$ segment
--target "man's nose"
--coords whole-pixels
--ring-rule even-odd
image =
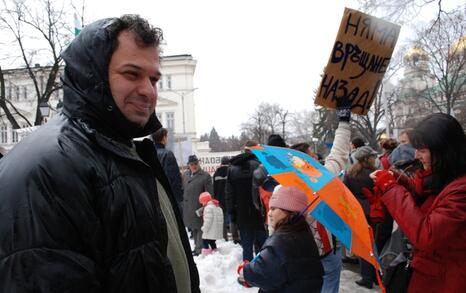
[[[157,98],[157,89],[156,85],[153,85],[152,81],[149,79],[145,79],[139,84],[138,89],[138,94],[152,100]]]

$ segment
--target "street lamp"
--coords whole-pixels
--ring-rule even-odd
[[[39,104],[39,108],[42,119],[42,123],[44,123],[44,118],[48,117],[50,113],[50,108],[48,104],[44,101]]]
[[[314,151],[315,154],[317,154],[317,147],[316,147],[318,140],[318,138],[312,137],[311,139],[313,143]]]
[[[181,97],[182,109],[182,119],[183,133],[183,137],[186,133],[185,116],[185,106],[184,99],[185,95],[193,92],[199,88],[191,88],[193,89],[183,90],[173,90],[169,89],[165,91],[173,93]]]

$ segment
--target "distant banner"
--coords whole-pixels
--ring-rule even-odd
[[[400,26],[374,17],[353,9],[345,8],[339,31],[327,65],[314,103],[331,109],[336,107],[336,100],[341,98],[351,100],[352,112],[362,115],[366,115],[376,96],[389,63],[400,32]]]
[[[217,168],[221,165],[221,161],[222,157],[226,157],[230,158],[235,156],[239,154],[241,152],[237,151],[232,151],[234,152],[211,152],[213,153],[207,152],[199,152],[195,154],[199,157],[198,158],[201,166],[203,170],[207,172],[211,175],[213,175]]]

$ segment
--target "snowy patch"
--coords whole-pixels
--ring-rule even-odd
[[[206,256],[201,255],[194,258],[198,268],[200,277],[200,285],[202,293],[246,293],[257,292],[259,288],[245,288],[237,283],[237,274],[236,270],[242,259],[242,249],[240,245],[232,242],[226,242],[223,240],[217,240],[217,244],[218,250]],[[358,274],[350,270],[343,269],[341,274],[340,293],[369,293],[380,292],[379,288],[376,286],[371,290],[363,288],[354,283],[360,278]],[[194,246],[191,239],[191,246]]]

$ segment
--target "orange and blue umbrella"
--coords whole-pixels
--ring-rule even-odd
[[[306,154],[292,149],[260,145],[249,148],[264,166],[271,176],[284,186],[296,186],[305,192],[309,200],[309,206],[308,210],[312,216],[334,234],[348,250],[369,262],[380,272],[380,265],[376,253],[371,229],[365,217],[362,207],[354,196],[337,175],[333,174],[321,164]]]

